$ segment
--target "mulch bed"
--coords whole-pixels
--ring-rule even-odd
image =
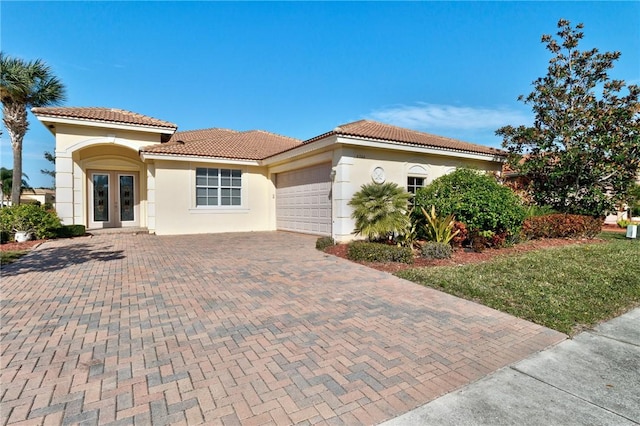
[[[410,268],[421,267],[444,266],[458,266],[467,264],[484,262],[499,256],[517,254],[540,249],[570,245],[600,242],[604,240],[594,239],[545,239],[543,240],[535,240],[529,241],[510,247],[498,249],[488,249],[480,253],[475,252],[469,249],[460,249],[456,250],[451,259],[441,259],[435,260],[416,257],[413,264],[398,263],[392,262],[387,263],[367,262],[356,262],[365,266],[382,271],[392,273]],[[326,248],[325,252],[329,254],[349,260],[347,257],[348,244],[340,244]]]
[[[29,240],[21,243],[15,242],[8,242],[0,244],[0,251],[21,251],[30,250],[36,247],[41,244],[47,240]]]

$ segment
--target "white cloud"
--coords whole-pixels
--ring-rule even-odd
[[[418,130],[441,129],[476,130],[494,130],[509,124],[516,126],[523,124],[531,123],[532,118],[520,112],[506,108],[482,108],[421,103],[415,105],[400,105],[372,112],[367,118],[399,126]]]

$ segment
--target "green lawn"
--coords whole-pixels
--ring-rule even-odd
[[[13,262],[24,255],[28,253],[28,250],[21,250],[17,251],[0,251],[0,265],[5,265]]]
[[[602,243],[576,245],[540,250],[510,257],[501,257],[485,263],[451,267],[416,268],[398,272],[397,276],[464,298],[469,299],[513,315],[571,335],[640,304],[640,240],[628,240],[622,234],[604,233],[599,236],[607,241]]]

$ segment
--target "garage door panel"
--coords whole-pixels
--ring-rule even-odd
[[[277,229],[324,235],[331,235],[331,202],[330,195],[331,185],[330,178],[331,164],[325,164],[304,169],[278,174],[276,178],[276,211]]]

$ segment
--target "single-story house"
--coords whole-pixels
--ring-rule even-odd
[[[32,203],[36,202],[42,205],[49,204],[53,205],[55,202],[55,192],[53,189],[45,188],[36,188],[32,189],[27,189],[22,193],[20,197],[21,203]]]
[[[354,194],[365,183],[392,181],[412,191],[459,167],[471,167],[500,174],[506,154],[501,150],[367,120],[349,123],[304,141],[259,130],[239,131],[217,128],[178,132],[176,124],[124,110],[104,108],[50,107],[31,110],[56,138],[56,209],[64,224],[83,224],[89,229],[112,227],[141,227],[159,235],[282,230],[330,236],[341,242],[353,239],[354,223],[348,203]]]

